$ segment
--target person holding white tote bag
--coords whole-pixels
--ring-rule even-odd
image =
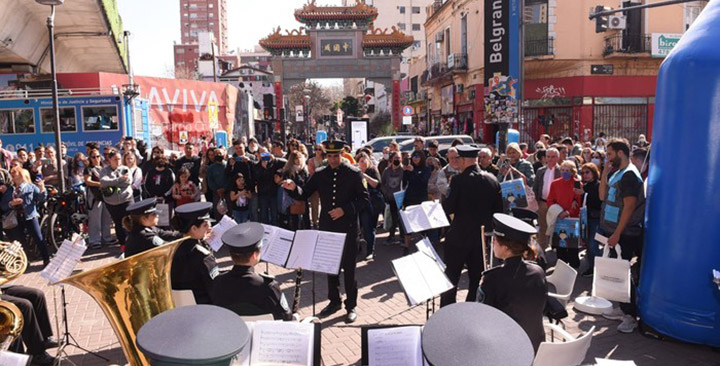
[[[645,198],[642,178],[636,167],[629,160],[630,148],[626,139],[613,139],[607,145],[607,162],[603,170],[599,191],[603,202],[598,233],[603,236],[607,237],[607,245],[611,249],[618,244],[622,244],[622,250],[616,255],[630,262],[637,251],[641,251],[644,215],[644,202]],[[631,302],[620,304],[620,308],[603,315],[608,319],[623,320],[617,330],[624,333],[632,333],[637,326],[637,308],[634,300],[635,284],[631,284]]]

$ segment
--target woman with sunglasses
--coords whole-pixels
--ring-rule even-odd
[[[88,163],[83,172],[84,179],[86,187],[87,201],[89,209],[88,223],[89,227],[89,234],[88,243],[90,248],[97,249],[101,248],[103,244],[110,244],[113,240],[111,234],[111,225],[112,221],[109,213],[102,199],[102,194],[100,190],[100,172],[103,167],[101,161],[100,151],[94,148],[89,150],[88,155]]]
[[[164,244],[168,242],[182,238],[183,234],[176,231],[168,231],[157,228],[159,217],[156,207],[157,200],[153,197],[127,206],[127,216],[123,217],[122,224],[123,228],[129,233],[127,237],[126,245],[124,253],[126,258]]]

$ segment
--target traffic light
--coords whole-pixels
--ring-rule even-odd
[[[608,31],[609,17],[607,14],[602,16],[598,16],[595,18],[596,24],[596,33],[600,33]],[[611,10],[610,6],[609,8],[602,5],[596,5],[593,13],[599,13],[599,12]]]
[[[264,110],[264,120],[268,121],[273,119],[274,115],[273,114],[273,108],[271,107],[265,107]]]

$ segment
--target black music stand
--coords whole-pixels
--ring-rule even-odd
[[[60,285],[61,289],[62,313],[62,320],[64,327],[64,331],[61,338],[59,340],[59,346],[57,352],[57,360],[55,364],[57,366],[61,366],[64,359],[74,365],[77,365],[68,359],[69,355],[65,349],[69,346],[77,348],[89,354],[108,362],[111,361],[107,358],[102,356],[96,352],[87,349],[79,345],[77,341],[69,330],[67,312],[67,305],[68,303],[66,299],[65,289],[64,285]]]

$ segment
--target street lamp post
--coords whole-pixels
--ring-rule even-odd
[[[63,4],[64,0],[36,0],[36,2],[42,5],[49,5],[51,8],[51,13],[47,20],[47,24],[49,35],[49,46],[52,82],[52,96],[53,106],[52,104],[54,122],[53,122],[55,138],[57,166],[59,181],[59,188],[61,193],[65,191],[65,179],[62,165],[61,140],[60,120],[58,107],[59,103],[55,55],[54,29],[55,7]]]
[[[309,109],[312,90],[308,88],[303,89],[304,96],[305,106],[304,110],[306,115],[305,117],[306,129],[306,139],[307,141],[310,137],[310,126],[311,120],[310,122],[311,114],[309,110]]]

